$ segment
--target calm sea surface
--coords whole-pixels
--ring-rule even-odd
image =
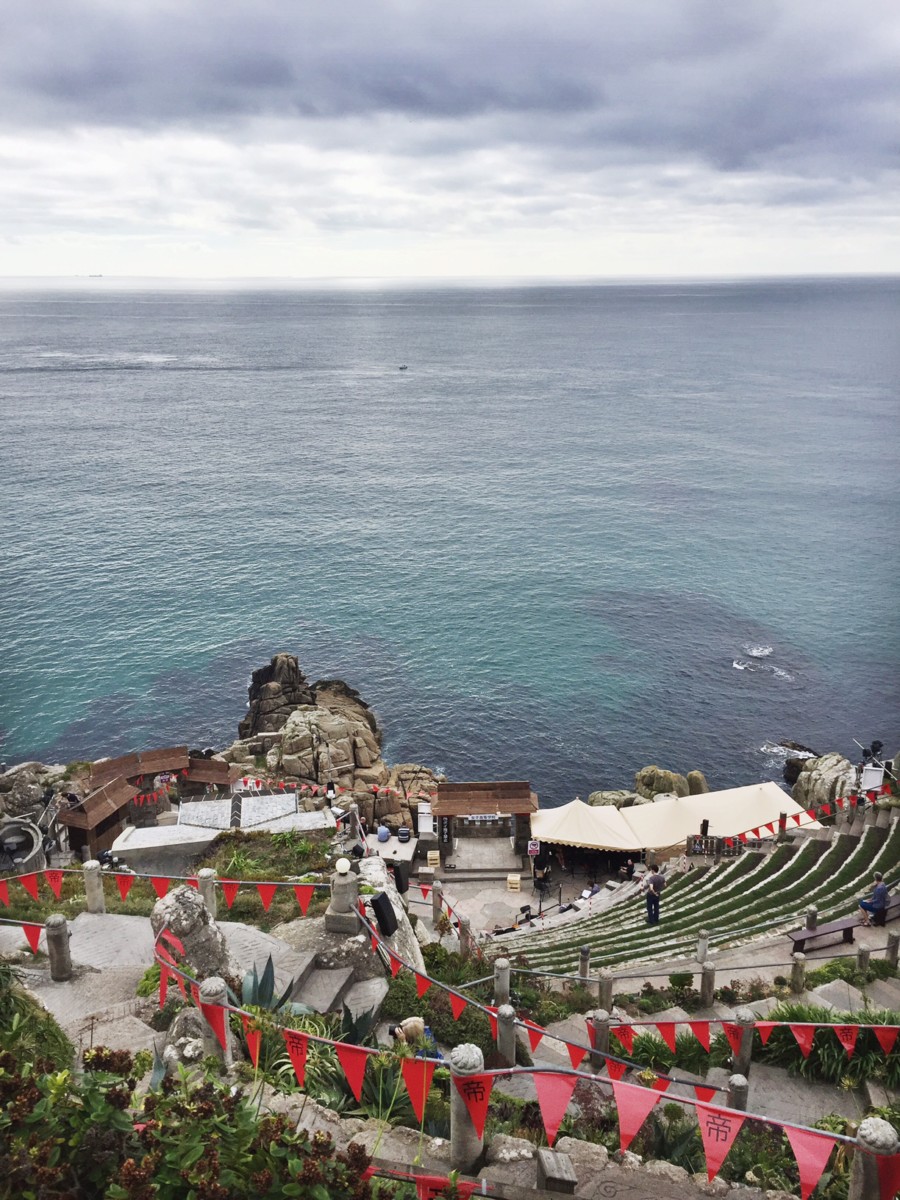
[[[530,778],[547,803],[628,782],[642,764],[704,769],[714,787],[778,777],[782,760],[765,745],[783,738],[852,753],[852,737],[900,746],[900,496],[898,394],[900,375],[900,279],[587,286],[335,290],[123,289],[101,279],[59,289],[0,290],[0,496],[4,518],[0,587],[0,757],[61,761],[186,740],[194,746],[229,744],[245,707],[248,673],[280,649],[296,652],[309,678],[341,676],[358,688],[382,718],[389,761],[421,760],[461,778]]]

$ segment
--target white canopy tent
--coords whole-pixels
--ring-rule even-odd
[[[758,828],[761,837],[772,836],[763,826],[777,821],[781,812],[792,816],[805,810],[772,781],[722,791],[671,799],[620,809],[609,806],[590,806],[577,799],[560,808],[539,811],[531,816],[532,836],[543,841],[586,848],[622,851],[656,850],[675,846],[698,834],[703,820],[709,820],[709,836],[730,837]],[[804,826],[811,828],[818,825],[807,821]]]

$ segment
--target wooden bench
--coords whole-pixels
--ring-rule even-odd
[[[854,929],[863,924],[857,915],[820,925],[814,929],[801,929],[789,931],[787,935],[792,941],[794,952],[804,953],[806,943],[840,934],[843,942],[849,944],[854,942]],[[872,924],[880,926],[900,916],[900,894],[889,897],[884,912],[872,916]]]

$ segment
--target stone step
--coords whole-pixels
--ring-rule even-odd
[[[291,1000],[307,1005],[315,1011],[321,1013],[326,1013],[340,1010],[343,997],[350,987],[353,975],[353,968],[340,968],[329,970],[317,969],[307,976],[303,983],[292,992]]]
[[[898,1093],[885,1087],[875,1080],[869,1079],[863,1083],[863,1093],[867,1106],[871,1108],[885,1108],[896,1104],[898,1099]]]
[[[900,980],[880,980],[867,984],[865,988],[865,993],[872,1006],[878,1009],[900,1012]]]
[[[363,1014],[379,1007],[389,989],[389,985],[386,979],[381,976],[353,983],[346,991],[341,1000],[342,1006],[346,1005],[353,1017],[357,1018]]]
[[[73,963],[100,969],[136,966],[151,967],[154,957],[154,938],[149,918],[114,914],[94,914],[83,912],[70,922],[70,951]]]
[[[315,953],[295,950],[283,941],[244,923],[222,921],[219,926],[224,936],[229,951],[241,968],[241,974],[252,972],[254,964],[260,977],[270,954],[275,968],[276,988],[280,993],[293,978],[295,985],[302,985],[315,969]]]

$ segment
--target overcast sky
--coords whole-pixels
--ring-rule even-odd
[[[900,0],[429,0],[2,0],[0,7],[0,275],[346,276],[585,276],[900,272]]]

